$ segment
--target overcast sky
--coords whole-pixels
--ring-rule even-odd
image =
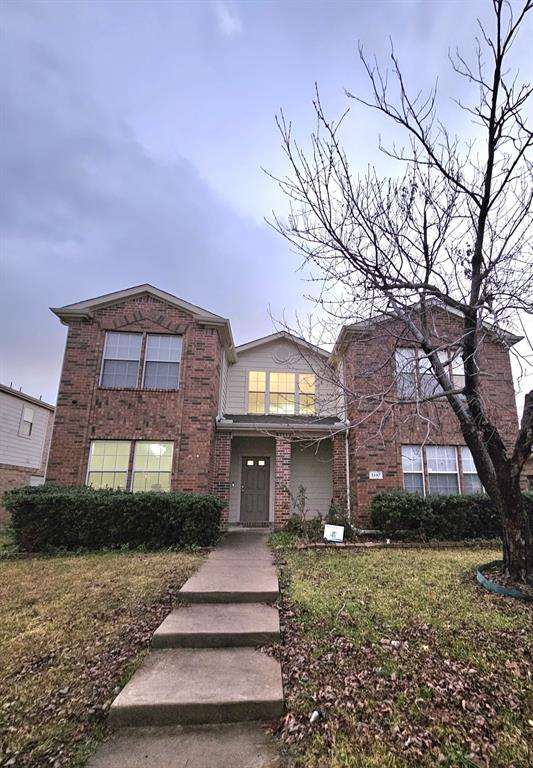
[[[0,199],[2,350],[0,380],[55,403],[66,330],[48,308],[147,282],[231,319],[237,344],[273,332],[271,317],[311,311],[298,258],[263,221],[273,208],[282,213],[285,201],[261,167],[280,173],[286,169],[273,117],[282,107],[303,137],[313,129],[311,104],[317,80],[328,112],[334,116],[351,107],[344,135],[354,172],[373,162],[385,173],[395,173],[376,149],[378,134],[389,130],[379,117],[348,101],[343,90],[365,95],[367,86],[356,55],[357,40],[384,60],[392,35],[406,75],[415,87],[426,87],[439,74],[442,116],[459,132],[470,129],[449,98],[460,94],[447,62],[448,47],[467,46],[475,31],[476,16],[489,10],[488,0],[333,2],[188,2],[8,1],[0,2],[0,166],[2,190]],[[515,52],[525,70],[533,68],[525,40]]]

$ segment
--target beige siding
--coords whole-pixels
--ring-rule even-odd
[[[333,494],[332,479],[332,445],[330,439],[320,441],[318,445],[314,443],[308,444],[294,441],[292,447],[290,492],[296,497],[300,484],[305,488],[307,500],[306,510],[309,517],[315,517],[320,513],[324,518],[329,509]]]
[[[334,375],[322,357],[305,349],[302,351],[294,344],[284,340],[274,340],[238,354],[238,362],[229,366],[225,414],[245,414],[247,410],[247,384],[249,371],[285,371],[297,373],[314,372],[317,377],[317,415],[322,416],[337,415],[339,408],[339,391],[331,380]]]
[[[223,415],[226,411],[227,390],[228,386],[228,370],[229,366],[225,351],[222,351],[221,372],[220,401],[219,408],[219,415]]]
[[[269,506],[269,520],[274,521],[274,513],[275,443],[274,438],[262,437],[234,437],[232,441],[231,457],[230,480],[229,522],[236,522],[240,520],[241,473],[242,467],[242,458],[258,456],[270,458],[270,483]]]
[[[51,411],[36,404],[27,403],[18,397],[0,391],[0,463],[22,467],[38,469],[41,465],[48,424],[52,416]],[[33,410],[34,414],[32,432],[29,437],[20,437],[19,432],[23,409],[25,406]]]

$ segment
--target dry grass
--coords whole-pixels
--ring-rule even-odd
[[[101,553],[95,554],[0,562],[0,657],[2,664],[0,683],[0,731],[8,734],[0,756],[0,764],[19,766],[80,766],[105,728],[105,714],[117,688],[131,672],[140,651],[146,647],[154,630],[171,607],[174,594],[202,561],[203,555],[188,553]]]
[[[361,553],[285,551],[283,623],[284,645],[280,650],[289,712],[280,728],[280,734],[293,750],[293,765],[308,768],[358,768],[364,766],[396,768],[419,768],[448,767],[525,768],[533,764],[533,632],[533,606],[487,593],[475,583],[472,575],[475,565],[498,558],[498,551],[458,549],[445,551],[411,550],[377,550]],[[309,725],[309,712],[319,707],[324,716],[314,726]]]

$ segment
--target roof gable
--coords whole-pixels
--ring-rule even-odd
[[[251,341],[236,347],[237,354],[245,352],[270,343],[277,340],[285,340],[290,342],[296,346],[304,349],[308,352],[312,352],[321,356],[327,359],[330,354],[327,350],[312,344],[304,339],[284,331],[280,331]]]

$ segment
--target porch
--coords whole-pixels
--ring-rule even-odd
[[[346,441],[344,433],[309,434],[305,432],[268,434],[263,431],[249,433],[219,429],[216,438],[214,493],[227,501],[225,525],[252,527],[281,527],[295,511],[295,502],[300,486],[305,489],[305,509],[307,517],[326,516],[333,500],[338,509],[347,505]]]

